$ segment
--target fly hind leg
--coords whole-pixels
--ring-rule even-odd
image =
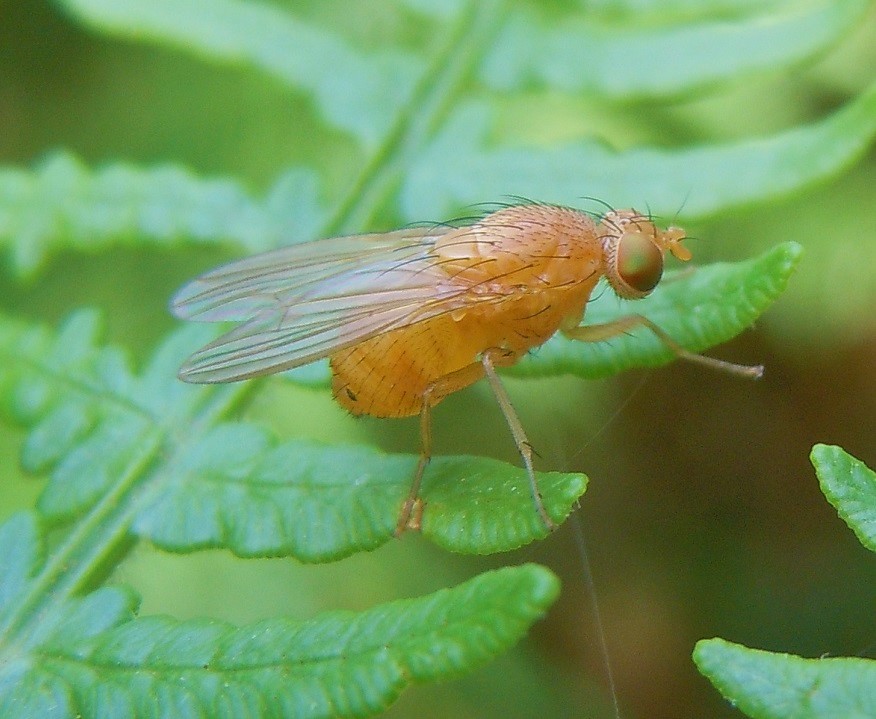
[[[394,535],[399,536],[407,529],[420,529],[421,502],[419,492],[424,472],[431,458],[431,412],[434,405],[450,393],[474,383],[483,376],[484,370],[481,364],[471,364],[442,377],[427,386],[423,393],[420,416],[421,451],[409,492],[400,512]]]
[[[420,414],[421,452],[409,494],[401,510],[395,532],[398,537],[406,528],[419,529],[419,519],[414,510],[419,506],[419,491],[423,475],[431,457],[431,407],[445,396],[486,376],[509,427],[526,470],[535,507],[543,523],[548,530],[554,530],[556,525],[547,512],[536,479],[532,459],[533,452],[522,425],[512,405],[509,397],[494,368],[508,363],[508,352],[496,348],[484,351],[480,363],[474,363],[438,379],[424,390]]]

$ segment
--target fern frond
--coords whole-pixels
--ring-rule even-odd
[[[532,564],[485,573],[461,585],[417,599],[395,601],[359,613],[331,612],[305,622],[276,618],[239,628],[217,620],[181,621],[162,616],[136,616],[138,599],[131,591],[111,586],[61,600],[51,596],[37,604],[39,585],[47,568],[42,558],[43,533],[34,514],[20,513],[0,526],[0,570],[5,578],[0,593],[0,715],[23,717],[145,717],[172,714],[177,717],[362,717],[386,708],[409,684],[450,678],[485,663],[517,642],[558,596],[558,580],[547,570]]]

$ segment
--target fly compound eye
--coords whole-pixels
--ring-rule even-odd
[[[630,289],[629,295],[635,297],[642,297],[649,293],[660,281],[663,271],[663,253],[651,238],[640,232],[626,232],[619,238],[614,261],[614,268],[616,276]]]

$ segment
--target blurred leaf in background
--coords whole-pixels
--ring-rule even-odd
[[[753,649],[716,638],[699,641],[693,655],[698,667],[728,700],[753,719],[783,719],[843,717],[867,717],[876,714],[876,660],[857,657],[830,657],[808,658]],[[872,552],[876,547],[876,473],[861,462],[837,446],[818,444],[812,450],[810,457],[824,495],[864,546]]]
[[[772,248],[793,240],[805,248],[805,261],[789,292],[750,334],[720,351],[723,357],[767,364],[767,376],[757,387],[681,365],[589,382],[563,376],[562,346],[549,344],[528,363],[543,378],[508,382],[543,467],[592,477],[583,515],[621,704],[634,716],[733,716],[690,663],[690,649],[701,636],[721,635],[752,646],[808,654],[855,654],[876,632],[866,599],[876,571],[856,554],[806,479],[808,446],[828,436],[874,465],[873,420],[876,415],[876,216],[872,138],[876,130],[876,9],[866,0],[775,2],[453,2],[369,0],[361,3],[150,0],[25,1],[0,9],[0,154],[0,246],[7,270],[0,277],[8,365],[14,375],[30,355],[63,365],[64,412],[40,414],[48,390],[31,380],[3,399],[17,422],[0,432],[4,517],[39,500],[39,512],[64,532],[119,477],[148,477],[150,458],[166,456],[161,432],[184,420],[186,407],[220,417],[238,407],[251,459],[272,451],[270,433],[290,442],[375,443],[386,452],[411,452],[417,447],[417,422],[352,421],[326,393],[279,379],[205,394],[171,384],[173,352],[172,327],[166,300],[181,282],[222,260],[292,241],[470,215],[514,195],[598,210],[591,198],[646,209],[689,230],[698,263],[772,257],[776,267],[795,264]],[[219,550],[176,557],[130,541],[124,521],[82,561],[113,573],[144,596],[140,612],[245,624],[281,615],[307,619],[330,608],[360,610],[403,596],[424,595],[498,565],[540,560],[565,579],[564,591],[545,623],[517,651],[467,679],[407,692],[389,716],[578,716],[609,705],[601,685],[601,659],[568,529],[516,554],[478,559],[447,555],[412,537],[328,566],[304,567],[282,559],[238,560]],[[517,460],[495,404],[477,386],[446,401],[435,415],[437,451]],[[82,305],[101,307],[111,345],[124,345],[146,371],[132,374],[121,354],[97,341],[89,314],[60,321]],[[70,450],[99,438],[82,460],[124,458],[133,474],[103,475],[70,461]],[[679,302],[708,270],[665,285],[655,304]],[[144,433],[126,452],[114,436],[90,433],[115,422]],[[160,514],[142,515],[136,532],[168,547],[155,533]],[[191,545],[243,549],[222,533]],[[603,295],[598,313],[623,313],[622,304]],[[64,591],[90,588],[104,577],[90,573]],[[112,400],[83,405],[70,387]],[[164,426],[143,422],[144,396]],[[21,457],[29,471],[52,476],[46,484],[18,470]],[[171,481],[129,485],[155,492]],[[44,326],[63,327],[52,347]],[[59,481],[65,488],[64,502],[51,506]],[[53,417],[27,434],[22,425]],[[23,576],[40,563],[22,558]],[[157,508],[160,494],[136,500]],[[599,352],[624,354],[623,343]],[[133,605],[119,594],[119,613]]]

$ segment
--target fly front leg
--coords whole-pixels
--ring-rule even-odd
[[[496,363],[501,365],[506,353],[501,349],[491,349],[484,352],[481,359],[483,370],[508,424],[519,453],[523,461],[528,477],[534,504],[541,519],[547,529],[552,531],[557,527],[547,512],[538,485],[534,470],[532,459],[532,449],[521,423],[513,407],[509,397],[495,369]]]
[[[654,333],[660,340],[677,358],[709,367],[716,370],[751,379],[759,379],[763,374],[764,369],[762,365],[753,366],[737,364],[691,352],[681,346],[656,324],[644,316],[635,314],[622,317],[607,323],[579,326],[563,330],[563,334],[571,339],[586,342],[600,342],[625,333],[643,325]]]

